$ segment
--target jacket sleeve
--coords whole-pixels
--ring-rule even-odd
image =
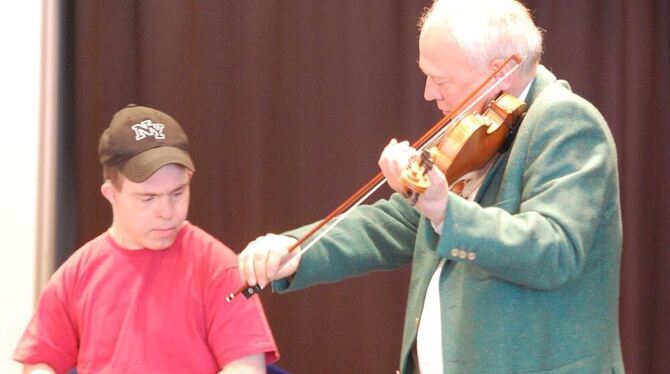
[[[380,200],[371,205],[362,205],[355,208],[336,226],[307,251],[303,255],[300,266],[290,284],[285,280],[274,282],[272,287],[277,291],[294,290],[320,283],[329,283],[375,270],[389,270],[399,268],[411,261],[420,215],[399,195],[394,193],[389,200]],[[283,234],[298,238],[302,237],[314,225],[310,225],[303,227]],[[319,232],[312,236],[318,236]]]
[[[601,227],[619,221],[608,218],[614,214],[619,214],[618,176],[615,146],[604,120],[597,110],[587,102],[566,90],[555,89],[529,111],[512,148],[498,195],[498,201],[494,206],[484,207],[451,194],[437,250],[438,255],[456,261],[469,263],[499,278],[531,288],[542,289],[556,289],[578,277],[583,270],[589,256],[595,256],[590,251]],[[512,194],[504,189],[515,190]]]

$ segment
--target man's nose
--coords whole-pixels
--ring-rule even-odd
[[[162,218],[169,218],[173,215],[174,211],[174,203],[169,196],[160,196],[158,200],[157,215]]]
[[[430,78],[431,77],[426,77],[425,87],[424,92],[424,98],[426,101],[441,100],[441,96],[437,86]]]

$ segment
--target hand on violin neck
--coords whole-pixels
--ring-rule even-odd
[[[296,272],[301,258],[299,246],[290,252],[288,250],[298,242],[295,238],[282,235],[268,234],[256,239],[248,244],[244,250],[238,256],[238,262],[240,277],[243,282],[248,285],[253,286],[257,284],[264,288],[271,281],[284,278],[289,276]]]
[[[393,138],[384,149],[379,160],[379,165],[388,183],[395,191],[407,196],[407,187],[402,183],[401,178],[402,173],[408,166],[413,157],[420,157],[418,151],[410,146],[407,140],[399,143]],[[430,182],[430,186],[418,198],[414,206],[419,212],[431,220],[433,224],[438,225],[443,221],[445,212],[448,193],[448,185],[444,173],[436,167],[432,167],[426,174]]]
[[[400,178],[402,173],[407,167],[412,157],[418,154],[418,151],[410,146],[408,141],[397,142],[397,139],[392,139],[384,149],[381,154],[379,159],[378,164],[387,182],[391,188],[397,192],[404,193],[406,189]]]
[[[432,167],[426,174],[430,182],[430,185],[426,191],[419,195],[418,199],[414,205],[414,208],[429,219],[434,226],[440,225],[444,220],[447,204],[449,187],[444,173],[436,167]]]

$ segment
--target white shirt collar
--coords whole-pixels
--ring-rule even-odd
[[[524,102],[528,94],[533,81],[534,80],[531,80],[519,96],[518,99]]]

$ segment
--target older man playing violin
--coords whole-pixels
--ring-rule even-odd
[[[239,257],[241,275],[247,284],[264,286],[273,281],[275,291],[284,292],[382,269],[395,269],[411,263],[412,271],[400,361],[401,373],[623,373],[618,326],[619,280],[622,236],[616,149],[606,122],[594,106],[571,91],[567,82],[558,79],[539,63],[543,37],[525,8],[515,0],[437,1],[422,17],[419,42],[419,66],[426,76],[424,99],[435,102],[444,115],[451,115],[488,75],[497,70],[510,55],[523,56],[523,62],[509,77],[505,66],[494,78],[499,85],[468,107],[479,114],[503,91],[525,102],[528,109],[505,144],[480,167],[448,181],[440,167],[426,168],[427,188],[419,194],[410,194],[402,176],[419,153],[406,142],[391,140],[380,156],[379,166],[395,193],[387,200],[356,207],[307,252],[287,251],[311,226],[307,226],[281,235],[268,234],[250,243]]]

